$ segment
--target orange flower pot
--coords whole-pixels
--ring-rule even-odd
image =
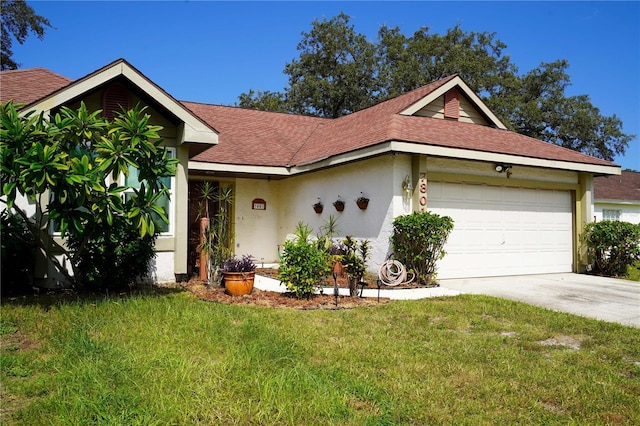
[[[255,277],[255,271],[250,272],[223,272],[225,291],[228,295],[237,296],[251,294],[253,290]]]

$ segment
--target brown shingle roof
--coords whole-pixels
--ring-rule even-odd
[[[400,141],[418,144],[515,155],[542,159],[608,166],[612,163],[515,133],[486,126],[433,118],[400,115],[399,113],[413,105],[454,78],[450,76],[402,95],[349,115],[336,119],[327,119],[188,102],[181,103],[211,127],[219,131],[219,143],[194,157],[195,161],[242,165],[271,166],[294,166],[321,160],[328,157],[391,141]],[[0,72],[0,101],[13,100],[20,103],[30,103],[66,86],[71,80],[42,68]]]
[[[245,109],[233,107],[211,105],[188,102],[181,103],[207,123],[215,127],[219,133],[219,143],[191,159],[196,161],[243,165],[274,166],[286,166],[294,154],[316,129],[331,121],[315,117],[301,116]]]
[[[12,99],[15,103],[28,104],[45,96],[69,84],[72,80],[43,68],[33,68],[29,69],[5,71],[0,73],[0,102],[5,103]]]
[[[420,100],[450,80],[452,76],[391,99],[371,107],[337,119],[324,119],[184,102],[194,113],[220,131],[219,144],[194,158],[195,161],[252,165],[293,166],[320,160],[332,156],[390,141],[400,141],[420,144],[523,156],[534,158],[599,165],[612,165],[612,163],[509,131],[473,124],[427,117],[399,115],[399,113]]]
[[[640,202],[640,172],[626,171],[622,171],[621,175],[594,177],[594,199],[634,201]]]

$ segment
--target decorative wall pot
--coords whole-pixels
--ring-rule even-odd
[[[317,203],[313,205],[314,211],[319,214],[322,213],[323,209],[323,207],[322,203]]]
[[[223,272],[225,291],[228,294],[234,296],[238,296],[251,294],[253,290],[255,278],[255,270],[250,272]]]
[[[334,206],[338,212],[342,212],[344,209],[345,205],[344,201],[340,200],[338,200],[333,203]]]
[[[362,210],[366,210],[368,206],[369,200],[370,199],[363,197],[361,197],[356,200],[356,202],[357,206]]]

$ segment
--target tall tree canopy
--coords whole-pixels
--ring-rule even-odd
[[[17,69],[18,65],[13,59],[12,45],[13,37],[18,43],[23,44],[30,32],[35,33],[41,40],[45,32],[45,27],[51,27],[49,20],[46,18],[36,14],[33,8],[26,4],[26,0],[0,0],[0,18],[1,22],[0,53],[0,70],[6,70]]]
[[[407,92],[449,75],[458,74],[472,87],[511,130],[561,146],[611,161],[616,155],[624,153],[628,144],[635,136],[623,133],[621,120],[615,115],[608,117],[601,114],[598,108],[592,105],[588,95],[566,96],[565,89],[571,84],[566,60],[544,63],[524,74],[520,74],[508,55],[502,55],[507,45],[496,38],[496,33],[478,32],[465,32],[457,25],[443,35],[433,34],[425,26],[410,36],[405,36],[398,27],[383,26],[379,29],[377,43],[370,42],[349,23],[350,17],[342,13],[332,19],[314,20],[310,31],[302,33],[302,40],[297,47],[301,55],[285,65],[284,73],[289,76],[289,85],[283,92],[248,92],[239,96],[239,106],[256,109],[336,118],[362,109],[384,100]]]

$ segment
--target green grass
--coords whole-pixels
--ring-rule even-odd
[[[2,424],[104,425],[283,424],[289,425],[546,424],[640,424],[640,329],[588,319],[494,298],[468,295],[448,298],[393,302],[373,307],[334,311],[302,311],[200,302],[187,292],[176,292],[42,304],[28,298],[3,302],[0,323],[1,338]]]
[[[633,265],[629,265],[627,268],[627,273],[625,277],[623,278],[634,281],[639,281],[640,283],[640,261],[638,261]]]

